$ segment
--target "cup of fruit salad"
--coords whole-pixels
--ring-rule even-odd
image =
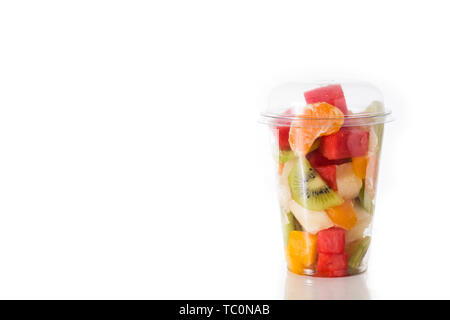
[[[289,83],[273,90],[269,100],[269,107],[261,116],[262,122],[269,125],[272,133],[275,157],[277,163],[279,198],[286,260],[288,269],[297,274],[324,277],[339,277],[361,273],[367,269],[368,252],[371,241],[371,228],[375,206],[377,179],[384,126],[390,119],[390,112],[384,107],[381,93],[373,85],[362,83],[328,83],[305,84]]]

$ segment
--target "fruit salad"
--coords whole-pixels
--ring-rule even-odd
[[[362,112],[352,112],[351,105],[347,105],[345,93],[341,85],[334,84],[320,87],[303,92],[305,105],[295,110],[287,109],[283,111],[283,119],[273,126],[273,132],[276,139],[277,166],[279,181],[279,196],[282,218],[285,251],[288,268],[292,273],[325,277],[340,277],[359,273],[365,271],[367,264],[367,254],[371,240],[371,225],[374,209],[378,166],[384,122],[374,123],[370,115],[381,114],[384,110],[383,104],[378,101],[370,102]]]

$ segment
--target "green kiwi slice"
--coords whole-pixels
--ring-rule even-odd
[[[361,205],[368,213],[373,214],[374,209],[374,205],[373,202],[367,192],[365,192],[365,186],[364,188],[365,183],[364,181],[362,188],[360,190],[358,198]]]
[[[303,228],[295,217],[292,212],[290,212],[284,213],[282,209],[282,215],[286,215],[285,218],[286,216],[288,222],[287,223],[283,225],[283,233],[285,246],[287,245],[290,232],[295,230],[296,231],[303,231]]]
[[[306,208],[311,210],[320,211],[343,204],[344,200],[326,184],[320,176],[310,165],[306,158],[302,158],[297,161],[288,176],[288,181],[292,197],[297,203]]]
[[[289,161],[295,158],[296,158],[296,156],[292,150],[280,150],[279,153],[279,161],[280,163],[284,163]]]
[[[368,235],[362,239],[354,241],[348,245],[347,254],[348,252],[349,257],[348,264],[349,268],[356,269],[360,266],[363,259],[369,247],[371,239]]]
[[[294,229],[296,231],[304,231],[303,227],[302,226],[299,221],[295,218],[295,216],[291,213],[293,217]]]
[[[282,228],[284,241],[284,245],[287,246],[290,232],[294,230],[295,227],[293,221],[293,214],[290,212],[285,213],[282,209],[281,211],[283,224],[282,222]],[[287,223],[284,223],[285,219],[287,219]]]
[[[297,157],[293,151],[291,150],[279,150],[279,161],[280,163],[284,163],[294,159]],[[317,149],[320,145],[320,138],[319,138],[317,139],[316,139],[308,152],[311,152]]]

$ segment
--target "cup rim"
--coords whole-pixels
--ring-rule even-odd
[[[309,117],[301,114],[293,115],[292,114],[286,115],[264,112],[260,113],[259,123],[280,127],[287,126],[291,126],[293,121],[295,121],[295,126],[304,127],[314,127],[315,121],[320,126],[322,126],[324,121],[328,121],[344,119],[344,124],[341,126],[364,126],[387,123],[393,121],[391,110],[384,110],[386,111],[375,113],[368,113],[368,112],[353,114],[347,114],[342,117]],[[302,126],[302,120],[306,122]]]

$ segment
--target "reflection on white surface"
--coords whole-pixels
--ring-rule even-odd
[[[303,276],[297,275],[287,271],[286,275],[285,294],[285,299],[292,300],[335,300],[366,299],[370,299],[370,293],[367,284],[367,277],[366,273],[358,275],[338,278],[324,278]]]

